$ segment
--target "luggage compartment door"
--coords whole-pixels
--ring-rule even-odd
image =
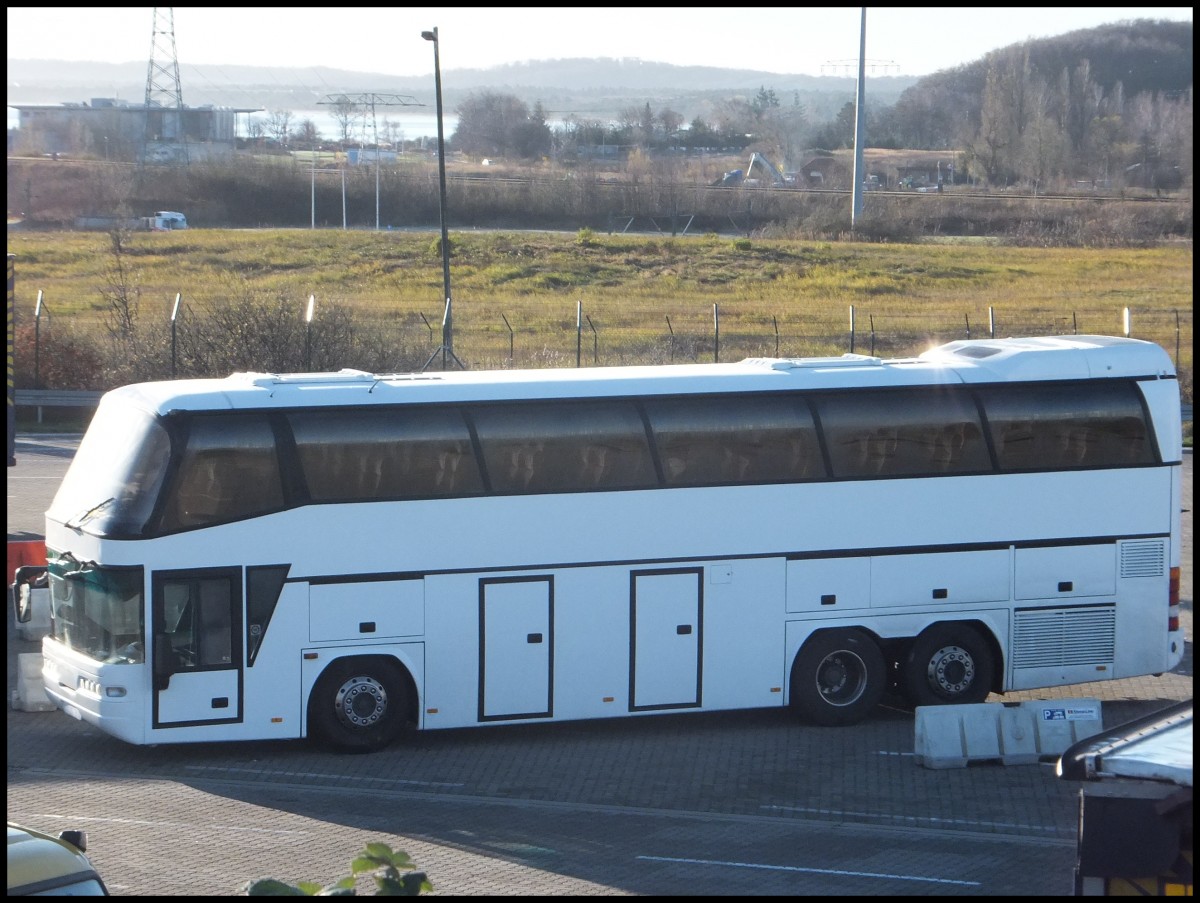
[[[631,572],[631,637],[630,710],[694,707],[701,705],[702,639],[702,568]]]
[[[550,576],[483,579],[479,583],[480,652],[479,721],[548,717],[552,716],[553,668],[553,582]]]

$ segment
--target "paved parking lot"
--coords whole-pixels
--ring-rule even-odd
[[[932,771],[913,761],[913,713],[884,705],[871,721],[849,728],[814,728],[774,710],[427,732],[375,755],[337,756],[300,741],[133,748],[59,713],[8,712],[8,817],[41,829],[85,828],[91,855],[115,894],[231,894],[247,880],[266,876],[329,883],[348,873],[349,861],[367,842],[381,841],[408,852],[442,895],[844,894],[1021,895],[1072,893],[1078,786],[1056,778],[1052,761],[1014,767],[990,764]],[[1187,654],[1172,674],[1014,694],[1005,699],[1099,698],[1108,726],[1192,697],[1191,511],[1185,515],[1183,595]],[[72,450],[69,439],[28,439],[18,447],[18,466],[9,470],[9,539],[40,536],[40,516]],[[8,687],[15,687],[16,654],[37,648],[18,639],[9,624]],[[1191,454],[1186,462],[1185,506],[1191,509]]]

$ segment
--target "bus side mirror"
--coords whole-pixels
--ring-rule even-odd
[[[169,686],[170,678],[174,672],[174,657],[169,638],[167,634],[161,633],[155,636],[153,655],[153,686],[155,691],[166,690]]]
[[[31,591],[35,588],[42,589],[48,587],[48,568],[43,565],[28,565],[19,567],[14,571],[14,579],[11,587],[14,606],[14,615],[17,623],[27,624],[31,622],[33,614],[33,596]]]

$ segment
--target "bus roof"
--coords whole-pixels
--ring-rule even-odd
[[[223,379],[188,379],[136,384],[111,391],[108,395],[159,414],[185,410],[229,410],[435,402],[487,401],[526,398],[541,399],[815,389],[952,384],[1111,377],[1170,377],[1175,373],[1169,357],[1157,344],[1128,338],[1097,336],[1052,337],[955,341],[929,350],[917,357],[889,360],[858,354],[808,358],[753,358],[734,363],[497,370],[376,374],[350,369],[326,373],[235,373]]]

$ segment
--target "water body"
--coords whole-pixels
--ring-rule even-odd
[[[437,141],[437,118],[435,110],[427,107],[377,107],[373,124],[369,113],[365,116],[356,116],[350,125],[350,140],[372,144],[376,133],[380,142],[385,143],[389,140],[387,124],[392,123],[395,128],[394,140],[412,141],[424,139]],[[341,139],[341,126],[326,108],[313,110],[293,111],[290,125],[293,130],[304,120],[311,120],[323,139],[331,141]],[[265,112],[260,114],[247,114],[238,117],[238,134],[245,138],[251,118],[257,119],[266,125],[269,114]],[[446,113],[444,117],[444,132],[447,140],[453,135],[458,123],[458,116]],[[413,109],[420,112],[407,112]]]
[[[437,140],[437,115],[433,107],[377,107],[373,126],[370,114],[355,117],[350,129],[350,140],[367,144],[375,144],[373,135],[377,134],[381,143],[389,143],[388,123],[394,124],[396,131],[394,137],[396,141]],[[326,108],[313,110],[293,111],[290,126],[293,130],[304,120],[311,119],[323,139],[329,141],[340,140],[342,127]],[[240,115],[237,128],[239,136],[246,137],[250,119],[257,118],[265,124],[269,113]],[[459,117],[449,112],[444,112],[444,134],[447,141],[451,139],[458,124]],[[552,130],[560,130],[565,122],[562,117],[548,117],[547,122]],[[581,115],[586,119],[592,117]]]

